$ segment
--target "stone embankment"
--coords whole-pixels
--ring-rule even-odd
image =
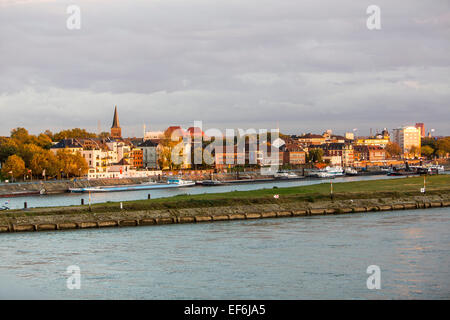
[[[450,197],[445,194],[412,197],[396,199],[391,198],[329,201],[323,201],[312,203],[298,201],[276,204],[217,207],[172,209],[166,210],[130,211],[124,210],[116,212],[98,213],[54,214],[48,213],[44,215],[17,215],[0,217],[0,232],[23,232],[79,229],[115,227],[122,227],[194,223],[272,218],[301,217],[327,215],[352,214],[372,214],[379,211],[385,211],[450,207]]]

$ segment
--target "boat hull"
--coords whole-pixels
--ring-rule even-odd
[[[120,186],[103,187],[93,188],[73,188],[69,189],[70,192],[75,193],[97,193],[114,192],[131,191],[150,190],[157,189],[178,188],[194,186],[196,182],[188,182],[190,183],[176,184],[165,184],[161,183],[144,185]]]

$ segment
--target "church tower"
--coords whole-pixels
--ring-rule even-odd
[[[122,138],[120,125],[119,124],[118,114],[117,110],[117,106],[115,106],[114,116],[113,119],[113,123],[111,129],[111,137],[117,139],[118,139]]]

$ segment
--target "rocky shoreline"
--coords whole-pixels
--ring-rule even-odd
[[[217,207],[187,208],[159,210],[123,211],[95,213],[88,212],[84,213],[53,214],[49,212],[44,215],[30,215],[4,216],[0,218],[0,233],[15,232],[49,231],[94,228],[143,226],[185,223],[195,223],[219,221],[271,218],[311,216],[362,213],[370,214],[374,212],[413,209],[424,209],[450,206],[450,198],[448,194],[440,195],[426,195],[410,197],[405,197],[397,199],[389,198],[365,199],[309,202],[298,201],[275,204],[260,204]]]

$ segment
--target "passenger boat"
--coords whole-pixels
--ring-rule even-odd
[[[354,176],[358,175],[358,171],[357,170],[353,168],[348,167],[346,168],[345,169],[345,174],[349,176]]]
[[[204,186],[215,186],[221,185],[225,184],[221,181],[217,180],[202,180],[204,181],[200,181],[200,184]]]
[[[333,174],[325,171],[320,171],[317,173],[317,177],[319,178],[328,179],[333,179],[337,176]]]
[[[180,179],[176,178],[171,178],[173,179],[168,179],[167,183],[150,182],[136,185],[132,185],[96,187],[76,188],[69,188],[69,192],[78,193],[86,193],[91,192],[96,193],[109,192],[132,191],[147,190],[154,189],[173,188],[188,187],[196,185],[194,181]]]
[[[279,179],[294,179],[299,178],[299,176],[291,172],[278,172],[274,174],[274,178]]]

